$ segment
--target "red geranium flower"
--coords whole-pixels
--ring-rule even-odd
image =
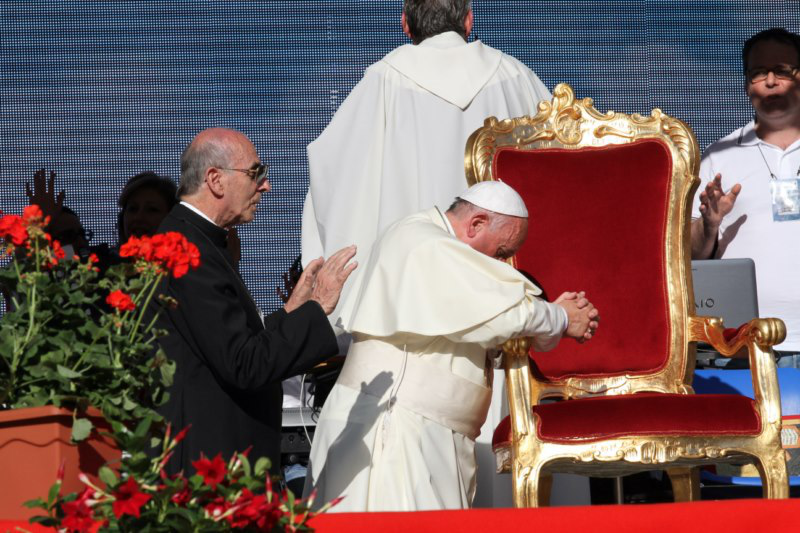
[[[144,236],[140,238],[133,236],[120,249],[120,256],[140,259],[156,265],[161,268],[171,272],[174,277],[178,278],[186,274],[189,268],[197,268],[200,263],[200,256],[199,251],[195,245],[187,240],[183,235],[177,232],[170,232],[163,234],[158,234],[151,237]]]
[[[25,207],[23,211],[22,219],[25,224],[28,225],[32,223],[36,223],[43,222],[44,215],[40,207],[36,204],[32,204]]]
[[[55,240],[51,243],[53,249],[54,255],[57,260],[61,260],[65,257],[65,253],[59,241]]]
[[[202,454],[199,460],[192,462],[192,466],[196,469],[197,473],[203,477],[205,484],[209,485],[212,489],[216,489],[217,484],[223,481],[227,473],[227,467],[219,452],[212,460],[205,458]]]
[[[5,215],[0,220],[0,237],[11,240],[12,243],[16,246],[20,246],[26,243],[28,239],[28,234],[25,226],[21,218],[17,215]]]
[[[138,518],[140,514],[141,507],[147,503],[151,499],[150,495],[141,492],[135,479],[131,477],[126,483],[119,485],[113,495],[115,499],[112,505],[112,509],[116,517],[119,518],[125,514],[129,514]]]
[[[106,303],[115,308],[121,311],[132,311],[135,309],[135,305],[130,296],[120,290],[116,290],[109,294],[106,299]]]

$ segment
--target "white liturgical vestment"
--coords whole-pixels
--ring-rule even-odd
[[[478,41],[467,43],[455,32],[447,32],[427,39],[418,45],[409,44],[399,47],[371,66],[341,105],[321,135],[308,146],[310,185],[303,212],[301,246],[304,265],[321,255],[327,257],[345,246],[357,244],[356,260],[362,263],[368,258],[371,244],[392,223],[404,217],[435,205],[446,208],[467,186],[464,170],[464,152],[467,139],[490,115],[501,119],[536,113],[538,102],[550,99],[550,93],[535,74],[519,61]],[[349,279],[342,293],[342,303],[354,282]],[[335,325],[341,307],[330,316]]]
[[[474,442],[486,416],[491,397],[491,383],[487,382],[487,350],[515,336],[533,336],[537,350],[551,349],[568,325],[565,310],[537,298],[541,291],[510,265],[479,253],[457,239],[445,215],[437,207],[408,217],[393,225],[375,245],[367,262],[360,268],[352,290],[342,308],[341,324],[354,338],[343,369],[324,406],[315,430],[305,493],[316,487],[318,503],[345,496],[333,512],[450,509],[469,507],[475,492],[476,468]]]

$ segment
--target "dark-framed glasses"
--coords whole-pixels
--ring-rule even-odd
[[[223,170],[229,170],[241,172],[247,174],[250,178],[252,180],[258,183],[261,183],[267,180],[268,177],[269,165],[260,163],[257,167],[246,169],[235,168],[217,167]]]
[[[771,67],[758,67],[748,70],[746,74],[747,78],[750,83],[755,83],[763,81],[767,78],[769,73],[772,72],[775,78],[783,80],[790,80],[794,79],[800,69],[800,67],[793,65],[782,64]]]

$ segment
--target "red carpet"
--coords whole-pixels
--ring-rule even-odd
[[[505,509],[477,509],[471,511],[399,513],[328,514],[316,518],[309,524],[321,533],[370,532],[388,533],[513,531],[617,533],[626,532],[636,533],[665,532],[675,533],[696,532],[727,532],[798,531],[800,516],[800,500],[772,500],[748,499],[674,504],[568,507],[515,510]]]
[[[479,509],[467,511],[454,511],[399,513],[326,514],[316,518],[309,524],[320,533],[358,533],[457,532],[513,531],[617,533],[696,532],[755,533],[765,531],[797,531],[800,517],[800,500],[773,500],[745,499],[676,504],[569,507],[515,510],[511,509]],[[31,532],[52,531],[17,522],[0,521],[0,532],[15,531],[16,525]]]

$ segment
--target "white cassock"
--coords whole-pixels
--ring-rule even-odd
[[[368,258],[371,245],[390,224],[404,217],[435,205],[446,208],[467,186],[464,169],[464,155],[467,138],[490,117],[507,118],[536,113],[538,102],[552,98],[547,89],[533,72],[519,61],[478,41],[467,43],[455,32],[447,32],[427,39],[418,45],[409,44],[399,47],[371,66],[341,105],[321,135],[308,146],[310,188],[303,210],[301,248],[304,265],[318,256],[327,257],[345,246],[357,244],[356,260],[362,263]],[[342,302],[352,286],[351,279],[342,292]],[[330,316],[335,325],[342,305]]]
[[[457,239],[443,212],[436,208],[409,216],[392,226],[375,245],[368,262],[360,268],[352,292],[342,307],[341,322],[354,339],[340,376],[324,406],[315,430],[305,493],[318,489],[317,503],[346,496],[333,512],[456,509],[469,507],[475,492],[476,468],[474,442],[486,416],[491,396],[491,384],[487,378],[486,350],[518,335],[534,336],[536,350],[547,350],[556,345],[568,323],[565,310],[536,297],[542,292],[510,265],[479,253]]]

